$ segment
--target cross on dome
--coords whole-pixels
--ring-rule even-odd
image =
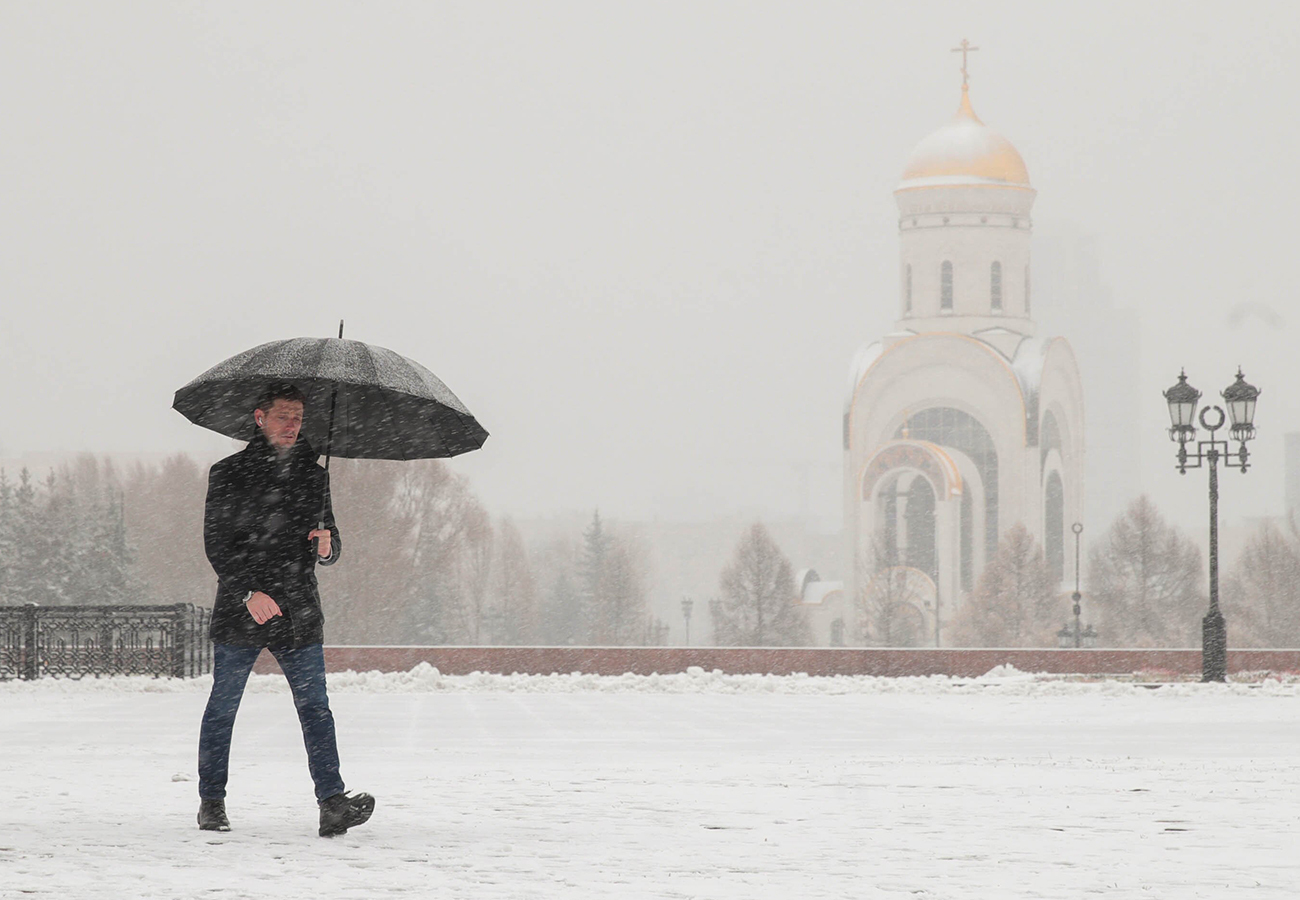
[[[952,48],[951,52],[958,52],[962,53],[962,64],[961,71],[963,78],[963,89],[966,89],[968,84],[968,70],[967,65],[969,52],[978,51],[980,48],[971,45],[967,39],[963,38],[960,47]]]

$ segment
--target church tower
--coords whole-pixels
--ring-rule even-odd
[[[1038,338],[1033,317],[1030,256],[1032,208],[1036,194],[1023,159],[1012,144],[975,116],[964,59],[971,47],[963,40],[962,87],[956,116],[915,146],[894,193],[899,209],[900,268],[896,331],[862,347],[853,363],[843,425],[846,559],[851,561],[845,629],[864,644],[948,646],[944,633],[1008,529],[1021,523],[1040,541],[1057,576],[1063,576],[1067,530],[1082,517],[1083,393],[1073,352],[1064,338]]]
[[[942,330],[986,337],[1004,333],[1033,336],[1030,282],[1030,214],[1035,196],[1024,162],[1011,143],[981,122],[972,109],[968,85],[963,83],[959,108],[954,119],[923,140],[913,152],[895,194],[899,210],[900,256],[900,328],[917,332]]]

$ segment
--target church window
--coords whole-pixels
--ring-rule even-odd
[[[984,488],[984,547],[986,560],[991,559],[996,552],[999,534],[998,527],[999,494],[998,485],[998,458],[992,438],[980,422],[965,412],[952,408],[934,407],[913,414],[894,437],[904,439],[903,428],[907,428],[909,437],[914,440],[928,441],[959,450],[972,460]],[[968,570],[966,561],[972,556],[968,551],[963,560],[963,582],[972,583],[973,571]],[[962,518],[975,528],[973,511]],[[974,542],[964,535],[962,543],[964,548],[971,548]]]
[[[904,517],[906,522],[907,544],[902,553],[903,564],[926,573],[933,580],[938,580],[935,524],[936,500],[933,490],[924,478],[916,477],[908,489]]]
[[[990,284],[991,298],[991,307],[994,312],[1001,312],[1003,304],[1002,301],[1002,267],[1000,262],[996,261],[991,264],[991,280]]]
[[[909,263],[906,268],[905,277],[905,313],[910,315],[913,307],[913,292],[912,267]]]
[[[1041,456],[1040,465],[1045,467],[1048,455],[1051,450],[1055,449],[1064,456],[1064,452],[1060,429],[1052,410],[1048,410],[1043,415],[1040,430],[1040,450]]]
[[[1030,302],[1031,296],[1030,289],[1031,285],[1030,278],[1030,267],[1026,266],[1024,275],[1025,313],[1026,317],[1030,317],[1031,306]]]
[[[1065,561],[1064,544],[1064,497],[1063,484],[1059,473],[1053,470],[1048,477],[1045,488],[1044,511],[1044,547],[1046,560],[1055,582],[1059,584],[1064,578]]]
[[[953,269],[951,261],[943,261],[941,268],[941,288],[940,307],[941,311],[951,312],[953,308]]]

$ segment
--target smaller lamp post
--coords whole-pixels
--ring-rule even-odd
[[[688,597],[684,597],[681,603],[682,611],[685,623],[685,645],[690,647],[690,622],[694,601]]]
[[[1081,621],[1080,560],[1080,538],[1083,528],[1082,523],[1076,522],[1071,526],[1075,537],[1075,547],[1076,551],[1075,568],[1076,579],[1075,589],[1072,595],[1074,620],[1072,630],[1068,623],[1057,634],[1059,647],[1067,648],[1072,646],[1076,649],[1086,646],[1095,646],[1096,635],[1090,624],[1086,631],[1082,628]]]
[[[1171,420],[1170,439],[1178,443],[1177,467],[1181,475],[1206,463],[1209,471],[1210,531],[1210,607],[1202,623],[1203,681],[1226,681],[1227,655],[1226,626],[1219,606],[1218,587],[1218,485],[1217,466],[1220,461],[1245,473],[1249,467],[1246,443],[1255,436],[1253,419],[1260,390],[1246,382],[1240,367],[1235,382],[1222,392],[1231,420],[1230,438],[1239,442],[1237,452],[1231,452],[1229,441],[1216,439],[1215,434],[1225,423],[1224,410],[1217,406],[1205,406],[1196,417],[1196,410],[1201,393],[1188,384],[1184,370],[1175,385],[1164,392]],[[1209,440],[1196,440],[1196,420],[1209,432]],[[1195,441],[1195,453],[1188,453],[1188,444]]]

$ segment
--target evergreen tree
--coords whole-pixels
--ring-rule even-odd
[[[779,549],[764,526],[756,521],[741,539],[732,561],[721,574],[721,596],[709,603],[716,643],[725,646],[803,646],[811,643],[811,632],[803,611],[798,607],[792,568],[789,561]]]
[[[582,616],[583,600],[581,592],[572,574],[572,554],[569,547],[559,547],[556,556],[562,556],[550,580],[550,586],[547,592],[541,627],[541,639],[551,646],[573,646],[581,643],[585,625]]]
[[[581,595],[581,620],[580,644],[602,644],[606,642],[607,624],[603,619],[607,606],[604,592],[607,586],[606,570],[610,541],[597,510],[584,534],[579,560],[579,574]]]
[[[70,497],[64,491],[55,474],[52,470],[34,494],[33,513],[25,541],[28,547],[26,576],[30,598],[42,606],[60,606],[89,602],[75,595],[80,581],[77,570],[82,547],[74,546],[73,539],[81,540],[83,547],[87,537],[81,534],[81,523],[75,514]]]
[[[6,573],[8,602],[20,605],[42,602],[43,595],[37,588],[39,575],[38,550],[33,539],[33,533],[37,515],[36,490],[32,482],[29,470],[24,467],[20,472],[17,485],[13,490],[9,516],[9,530],[12,546],[8,555],[9,564]]]
[[[16,503],[13,486],[4,470],[0,468],[0,604],[13,602],[9,596],[17,550]]]

